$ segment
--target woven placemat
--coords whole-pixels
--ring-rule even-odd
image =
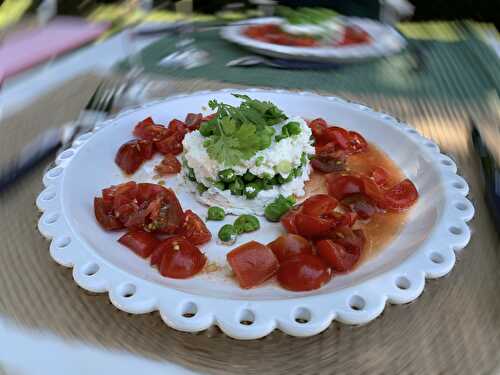
[[[401,306],[388,306],[380,318],[364,326],[349,326],[334,322],[330,328],[321,334],[311,338],[294,338],[277,331],[263,339],[247,342],[230,339],[214,328],[199,334],[181,333],[167,327],[157,314],[131,315],[117,310],[110,303],[106,294],[94,295],[81,290],[72,279],[71,270],[59,266],[50,258],[47,241],[38,233],[36,226],[39,214],[33,202],[42,188],[41,179],[44,166],[39,167],[0,196],[0,315],[21,326],[33,330],[47,330],[68,340],[80,340],[97,346],[127,351],[161,361],[168,360],[204,373],[229,374],[490,374],[499,366],[500,330],[500,277],[499,240],[483,201],[478,175],[478,161],[472,150],[468,135],[468,113],[476,114],[480,125],[493,121],[485,113],[451,103],[437,106],[432,101],[387,99],[380,95],[353,95],[347,92],[335,92],[341,96],[363,102],[377,109],[392,113],[414,125],[424,134],[439,143],[442,150],[453,155],[471,188],[471,198],[477,210],[476,217],[471,223],[473,235],[470,245],[458,256],[458,262],[449,276],[439,280],[427,281],[424,293],[413,303]],[[40,130],[74,118],[98,83],[98,76],[85,76],[73,80],[43,97],[15,116],[4,120],[0,127],[0,160],[4,160]],[[229,85],[199,80],[181,82],[176,86],[183,91],[218,88]]]

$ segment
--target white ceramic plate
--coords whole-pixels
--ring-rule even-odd
[[[334,319],[351,324],[367,323],[382,312],[387,302],[400,304],[412,301],[423,292],[425,279],[443,276],[451,270],[455,262],[455,251],[464,248],[470,239],[470,231],[465,222],[473,217],[474,207],[465,197],[468,193],[467,183],[456,174],[456,165],[450,158],[440,153],[437,145],[419,135],[414,129],[386,114],[375,112],[367,107],[334,97],[326,97],[307,92],[297,93],[281,91],[249,90],[208,91],[176,96],[125,112],[97,126],[94,132],[79,136],[72,148],[59,155],[56,168],[47,172],[43,179],[46,188],[38,195],[37,204],[43,214],[39,221],[39,231],[51,241],[50,253],[57,262],[73,269],[73,277],[81,287],[94,292],[108,292],[111,302],[118,308],[131,313],[143,313],[159,310],[164,321],[175,329],[193,332],[203,330],[216,323],[227,335],[240,339],[253,339],[267,335],[276,328],[296,336],[310,336],[325,330]],[[176,280],[163,277],[144,260],[116,242],[121,233],[107,233],[98,226],[93,213],[93,199],[105,187],[126,181],[113,160],[119,145],[132,138],[132,129],[137,122],[150,115],[159,123],[168,123],[171,118],[183,118],[189,112],[201,111],[212,98],[230,103],[236,103],[230,92],[238,92],[274,102],[290,116],[299,115],[307,118],[322,117],[328,121],[358,131],[386,152],[418,187],[420,198],[402,231],[389,246],[350,274],[335,277],[324,287],[316,291],[297,293],[281,289],[273,280],[255,289],[243,290],[221,272],[200,275],[188,280]],[[272,224],[261,218],[262,230],[241,236],[236,245],[254,239],[266,243],[275,238],[282,230],[279,224]],[[201,248],[210,260],[223,264],[227,252],[232,248],[218,245],[215,239]],[[191,208],[203,218],[207,208],[197,203],[189,193],[177,190],[184,209]],[[135,181],[149,181],[150,163],[134,175]],[[223,223],[209,222],[209,227],[214,235]],[[253,321],[251,325],[240,324],[240,320]],[[183,316],[185,312],[196,314],[191,317]],[[175,177],[167,183],[174,187]]]
[[[220,33],[221,37],[229,41],[239,45],[259,54],[267,55],[273,57],[309,61],[346,63],[372,59],[393,54],[398,52],[406,47],[406,40],[393,28],[373,20],[362,18],[348,17],[347,19],[350,23],[358,26],[365,30],[372,37],[372,42],[367,44],[337,47],[299,47],[279,45],[259,41],[246,36],[243,32],[248,26],[249,20],[234,23],[222,29]],[[255,19],[252,23],[259,24],[265,24],[270,23],[279,24],[283,22],[280,18],[271,17]]]

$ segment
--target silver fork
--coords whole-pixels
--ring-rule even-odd
[[[20,153],[13,158],[5,165],[0,168],[0,192],[23,176],[30,170],[41,162],[56,150],[58,155],[71,147],[75,139],[82,134],[92,130],[97,122],[104,119],[111,111],[118,97],[124,94],[132,81],[128,80],[127,81],[101,82],[93,94],[87,105],[81,112],[77,120],[56,128],[51,128],[43,132],[37,137],[23,148]],[[55,167],[55,160],[45,168],[45,172]]]

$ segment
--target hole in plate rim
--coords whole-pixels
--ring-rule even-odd
[[[361,296],[357,294],[353,294],[349,299],[348,304],[351,309],[355,311],[361,311],[365,309],[366,305],[366,300]]]

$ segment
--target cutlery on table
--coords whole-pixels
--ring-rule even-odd
[[[335,63],[323,62],[314,62],[293,60],[285,59],[271,58],[255,55],[248,55],[230,61],[226,63],[226,66],[231,67],[249,67],[261,65],[282,69],[295,69],[299,70],[303,69],[318,70],[330,70],[339,68],[339,65]]]
[[[80,135],[91,130],[97,122],[106,118],[109,114],[118,95],[121,95],[126,89],[127,84],[107,83],[101,83],[93,94],[87,105],[81,112],[78,119],[74,122],[69,123],[57,128],[51,128],[44,131],[22,149],[20,153],[0,169],[0,192],[12,184],[19,178],[23,176],[34,167],[55,151],[59,149],[58,153],[62,152],[70,147],[75,139]],[[47,170],[55,166],[55,160],[47,168]]]

